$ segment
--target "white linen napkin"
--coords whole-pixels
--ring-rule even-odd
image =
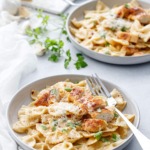
[[[33,51],[26,40],[25,41],[24,37],[19,34],[18,27],[19,29],[17,22],[14,22],[0,28],[0,116],[1,120],[0,127],[0,150],[17,150],[17,147],[15,142],[13,141],[8,132],[6,121],[6,108],[13,95],[17,91],[21,77],[26,75],[30,73],[35,70],[37,62],[36,56],[32,53]]]

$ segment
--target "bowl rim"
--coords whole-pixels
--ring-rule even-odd
[[[71,24],[71,16],[83,6],[89,4],[94,3],[98,0],[93,0],[91,1],[92,0],[85,2],[76,8],[73,9],[69,14],[66,21],[66,25],[65,26],[70,39],[77,45],[86,50],[90,52],[94,52],[92,53],[100,55],[104,57],[119,58],[123,59],[132,58],[140,58],[144,57],[142,58],[149,57],[150,55],[150,54],[147,54],[139,56],[114,56],[108,55],[101,53],[96,52],[89,49],[77,42],[74,37],[71,33],[69,27],[70,22]],[[140,0],[136,0],[139,2],[145,4],[150,5],[150,2],[145,1],[147,2]]]
[[[91,75],[77,74],[62,74],[58,75],[54,75],[41,78],[28,83],[21,87],[12,97],[10,102],[9,103],[6,111],[7,123],[8,130],[11,136],[20,146],[24,148],[25,147],[32,150],[36,150],[35,149],[26,144],[16,135],[11,126],[9,118],[10,118],[9,116],[9,112],[11,105],[15,100],[15,98],[17,95],[17,94],[21,92],[28,87],[29,87],[33,84],[34,84],[43,80],[49,80],[51,78],[59,78],[67,76],[78,77],[82,77],[83,79],[90,76]],[[128,92],[122,88],[121,88],[117,85],[110,81],[109,81],[102,79],[102,81],[109,85],[109,84],[113,86],[118,89],[125,95],[126,99],[130,99],[128,100],[134,105],[135,111],[137,114],[137,121],[135,125],[136,128],[138,128],[140,123],[140,111],[138,106],[136,102],[135,101],[131,99],[129,94],[125,94]],[[125,138],[123,143],[112,149],[115,150],[116,150],[120,147],[126,143],[130,144],[128,143],[133,139],[134,135],[132,131],[131,132],[131,133],[126,139]]]

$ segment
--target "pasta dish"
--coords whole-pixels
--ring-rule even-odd
[[[70,26],[70,31],[75,38],[75,40],[83,46],[95,52],[96,52],[112,56],[139,56],[143,55],[150,54],[150,9],[145,9],[140,6],[136,0],[132,0],[131,2],[120,6],[115,6],[112,8],[110,8],[100,1],[97,2],[96,9],[94,10],[85,10],[84,13],[84,18],[81,20],[76,20],[78,19],[74,18],[71,20],[72,26]]]
[[[37,150],[102,150],[110,150],[114,149],[118,145],[122,144],[128,135],[128,127],[121,117],[115,112],[114,107],[107,106],[107,98],[103,96],[92,95],[85,80],[75,83],[68,81],[59,82],[40,91],[32,90],[31,97],[33,100],[30,104],[26,106],[24,105],[19,109],[18,114],[18,120],[13,126],[13,130],[18,133],[23,135],[21,140],[31,147]],[[117,89],[113,89],[111,95],[116,99],[117,103],[116,107],[122,111],[125,107],[127,103],[123,98],[121,94]],[[135,114],[124,114],[132,123],[134,120]]]

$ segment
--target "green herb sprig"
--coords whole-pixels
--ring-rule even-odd
[[[64,51],[66,56],[65,57],[64,64],[64,68],[68,68],[72,60],[73,60],[71,54],[70,50],[65,51],[64,48],[64,41],[61,40],[61,36],[64,35],[66,36],[66,40],[70,42],[70,40],[69,38],[65,27],[66,23],[67,15],[61,14],[60,16],[62,20],[63,24],[62,22],[61,26],[62,27],[56,28],[61,30],[60,33],[60,38],[56,39],[52,39],[48,37],[45,38],[45,34],[46,36],[48,32],[48,25],[50,18],[50,16],[46,15],[44,15],[42,10],[39,10],[37,15],[38,16],[36,17],[41,19],[41,25],[38,27],[34,28],[28,27],[25,32],[26,34],[30,39],[29,43],[32,44],[40,44],[43,48],[44,46],[44,52],[49,54],[48,60],[54,62],[58,62],[63,55],[64,53]],[[81,69],[82,68],[86,68],[84,67],[88,66],[84,59],[84,58],[81,54],[77,54],[77,59],[74,64],[77,70]],[[45,39],[43,41],[39,40],[41,39]]]
[[[77,60],[74,64],[77,70],[79,70],[79,69],[87,67],[88,65],[85,61],[83,55],[79,53],[75,56],[77,56]]]

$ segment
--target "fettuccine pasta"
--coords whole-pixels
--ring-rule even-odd
[[[134,0],[129,3],[120,6],[116,6],[112,8],[110,8],[100,1],[97,2],[96,9],[94,10],[86,10],[84,13],[84,19],[82,20],[77,20],[76,18],[72,19],[71,24],[72,22],[72,26],[70,26],[70,31],[75,38],[75,40],[83,46],[93,51],[104,54],[114,56],[139,56],[147,54],[150,54],[150,9],[145,9],[140,6],[136,0]]]
[[[114,107],[107,106],[107,98],[103,96],[96,96],[91,93],[85,80],[75,83],[68,81],[59,82],[40,91],[31,90],[31,98],[34,100],[27,106],[22,106],[18,112],[18,120],[13,126],[13,130],[18,133],[23,134],[22,141],[31,147],[37,150],[102,150],[111,150],[117,146],[124,142],[128,134],[128,127],[122,119],[115,111]],[[122,111],[125,107],[127,103],[124,100],[121,94],[118,90],[114,89],[110,94],[116,99],[117,103],[116,107]],[[135,116],[132,114],[125,114],[128,119],[133,122]]]

